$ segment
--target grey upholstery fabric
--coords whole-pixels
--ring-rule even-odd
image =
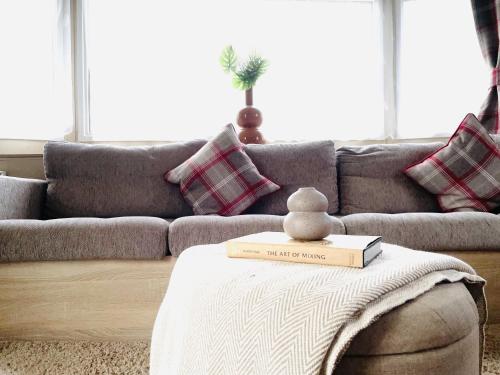
[[[190,157],[203,145],[206,141],[195,141],[186,143],[176,143],[159,146],[143,147],[123,147],[103,145],[91,145],[60,142],[49,142],[45,147],[44,156],[45,172],[49,184],[46,205],[46,217],[51,218],[79,216],[106,217],[141,215],[164,217],[178,217],[192,214],[192,210],[182,197],[176,185],[166,183],[163,178],[165,172],[174,168]],[[245,150],[257,167],[260,173],[283,187],[279,191],[263,198],[248,210],[248,213],[287,214],[286,201],[288,196],[300,187],[307,186],[314,186],[328,197],[330,203],[329,212],[334,214],[338,209],[334,143],[330,141],[260,145],[247,145]]]
[[[0,176],[0,220],[5,219],[40,219],[42,215],[42,210],[46,192],[47,186],[46,181]]]
[[[167,249],[167,241],[168,221],[159,218],[147,217],[124,217],[108,219],[86,218],[74,218],[47,220],[0,220],[0,262],[54,260],[97,259],[158,259],[166,255]]]
[[[479,325],[479,317],[476,304],[471,295],[463,283],[459,282],[438,285],[426,293],[411,301],[384,315],[380,319],[358,334],[352,342],[346,354],[351,355],[384,355],[410,353],[444,347],[465,337]]]
[[[402,170],[411,164],[419,161],[442,146],[441,142],[428,144],[408,144],[374,145],[363,147],[356,146],[342,147],[337,150],[337,162],[339,186],[340,214],[348,214],[368,212],[385,213],[420,212],[435,212],[439,211],[435,197],[426,191],[404,174]]]
[[[476,303],[463,283],[447,283],[438,285],[423,295],[384,315],[377,321],[358,334],[354,339],[335,372],[336,375],[351,375],[410,374],[479,375],[479,318]]]
[[[182,197],[178,186],[165,182],[163,178],[164,173],[180,164],[192,155],[203,145],[206,141],[195,141],[186,143],[175,143],[158,146],[138,147],[124,147],[104,145],[94,145],[59,142],[50,142],[45,145],[44,160],[45,171],[49,186],[47,191],[46,214],[47,218],[72,217],[79,216],[88,217],[145,216],[174,217],[192,214],[192,210]]]
[[[185,217],[174,220],[169,227],[169,249],[172,255],[177,256],[184,250],[189,247],[194,245],[219,243],[232,238],[265,231],[283,231],[283,224],[284,216],[266,215],[244,215],[229,217],[211,216],[197,216]],[[345,234],[345,230],[341,221],[332,217],[333,225],[332,233],[341,234]]]
[[[279,185],[280,190],[262,198],[246,211],[247,213],[284,215],[288,213],[286,202],[289,196],[300,187],[313,187],[325,194],[329,201],[328,213],[332,214],[338,211],[337,175],[336,168],[334,143],[330,141],[315,141],[317,142],[286,143],[259,145],[246,145],[245,150],[256,166],[260,173]]]
[[[381,235],[384,242],[391,243],[415,249],[425,250],[446,251],[469,250],[500,250],[500,216],[488,213],[470,212],[462,212],[458,213],[416,213],[394,214],[358,214],[348,215],[341,218],[345,226],[347,234],[358,235]]]
[[[480,375],[479,352],[479,328],[475,327],[467,336],[460,340],[444,347],[419,352],[388,355],[372,356],[355,356],[345,355],[340,362],[338,367],[332,375],[421,375],[425,374],[432,375]]]

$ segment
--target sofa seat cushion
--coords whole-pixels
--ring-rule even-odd
[[[381,235],[384,242],[391,243],[415,249],[425,250],[446,251],[469,250],[500,250],[500,216],[488,213],[470,212],[460,212],[458,213],[417,213],[395,214],[379,214],[375,213],[346,215],[341,219],[345,226],[347,234],[358,235]]]
[[[36,220],[6,220],[0,221],[0,262],[26,261],[57,260],[106,259],[158,259],[166,255],[167,249],[167,235],[169,222],[160,218],[146,217],[123,217],[109,219],[87,218],[77,218],[57,219],[44,221]]]
[[[185,249],[192,246],[204,244],[212,244],[219,243],[234,238],[250,234],[266,231],[283,231],[283,224],[284,216],[268,215],[243,215],[231,217],[224,217],[213,215],[207,216],[195,216],[179,218],[172,222],[169,228],[169,248],[172,255],[177,256]],[[333,225],[333,233],[338,234],[345,234],[344,226],[340,220],[332,217]]]
[[[426,293],[384,315],[377,321],[358,334],[354,339],[334,373],[339,375],[412,374],[426,374],[466,375],[477,374],[479,369],[479,318],[475,302],[463,283],[439,284]]]

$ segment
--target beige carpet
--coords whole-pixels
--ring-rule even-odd
[[[485,355],[485,360],[483,364],[483,375],[500,375],[500,329],[496,328],[495,330],[487,330],[486,340]]]
[[[14,341],[10,342],[0,342],[0,375],[119,375],[123,374],[130,375],[145,375],[149,373],[149,344],[142,342],[125,343],[121,342],[49,342]]]
[[[148,374],[149,344],[142,342],[125,343],[117,342],[39,342],[13,341],[15,342],[0,342],[0,375],[98,375],[137,375]],[[500,375],[500,335],[494,335],[488,334],[483,375]]]

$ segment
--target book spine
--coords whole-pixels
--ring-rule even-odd
[[[236,258],[259,259],[283,261],[302,263],[330,265],[364,268],[362,251],[354,251],[343,249],[329,249],[318,247],[307,247],[307,244],[303,247],[295,246],[293,248],[274,244],[251,244],[226,241],[227,256]]]

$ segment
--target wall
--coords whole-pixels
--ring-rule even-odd
[[[43,163],[43,159],[41,155],[21,155],[19,156],[0,156],[0,171],[7,171],[8,175],[10,176],[44,179]]]
[[[11,176],[31,178],[44,178],[43,165],[43,161],[42,157],[43,147],[46,141],[7,140],[6,140],[0,140],[0,171],[7,171],[7,174]]]

